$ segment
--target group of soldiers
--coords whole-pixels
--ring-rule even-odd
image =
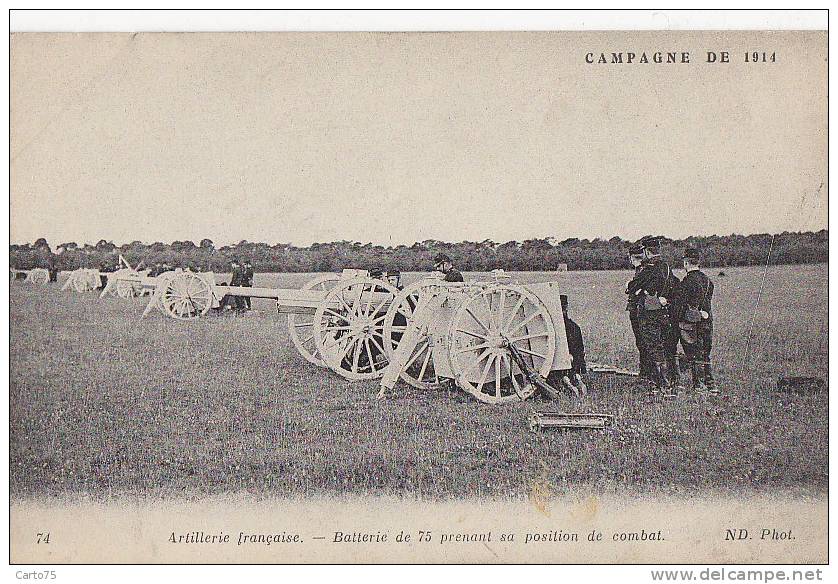
[[[713,283],[700,268],[700,255],[698,249],[687,247],[683,254],[683,266],[687,273],[683,280],[674,275],[670,266],[661,258],[661,237],[645,236],[629,248],[629,259],[635,270],[634,278],[627,283],[626,292],[628,296],[627,308],[639,355],[640,377],[653,383],[656,390],[669,397],[674,396],[682,386],[678,356],[678,343],[682,346],[692,379],[692,388],[699,393],[718,394],[709,357],[712,349],[713,323],[712,307]]]
[[[253,287],[254,272],[252,264],[248,259],[241,259],[235,258],[231,260],[231,268],[232,272],[231,279],[229,286],[244,287]],[[248,296],[237,296],[225,295],[221,300],[219,304],[218,310],[223,311],[229,307],[234,311],[236,315],[241,315],[251,310],[251,298]],[[221,285],[227,285],[225,282]]]

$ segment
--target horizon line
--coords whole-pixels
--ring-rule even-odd
[[[487,241],[500,245],[513,242],[520,243],[532,240],[555,240],[562,242],[574,239],[591,242],[598,240],[606,243],[615,237],[627,243],[641,239],[627,239],[619,235],[614,235],[607,238],[597,236],[592,238],[582,237],[566,237],[560,240],[556,236],[534,237],[518,240],[497,241],[490,238],[486,238],[482,240],[466,240],[452,241],[431,238],[410,243],[390,244],[378,243],[370,241],[365,242],[349,239],[326,241],[315,241],[307,245],[279,241],[272,243],[261,241],[252,241],[243,239],[236,242],[219,244],[210,238],[205,237],[195,241],[187,239],[174,239],[170,241],[153,241],[149,242],[138,240],[127,241],[120,243],[103,238],[95,242],[86,241],[82,242],[74,241],[61,242],[55,245],[60,246],[66,243],[75,243],[80,247],[87,245],[95,246],[98,242],[103,240],[118,247],[136,242],[146,245],[161,243],[165,245],[171,245],[177,241],[191,241],[197,248],[203,239],[210,239],[215,247],[229,247],[238,245],[243,242],[260,245],[262,244],[271,246],[282,245],[299,248],[307,248],[313,245],[331,244],[344,242],[354,244],[379,246],[387,248],[409,247],[429,241],[452,245],[463,243],[480,243]],[[798,234],[828,232],[828,227],[817,230],[791,231],[787,230],[775,233],[767,232],[718,234],[702,235],[691,235],[683,237],[672,237],[665,235],[658,235],[663,239],[671,241],[682,241],[693,238],[731,237],[736,236],[748,237],[761,235],[774,236],[785,234]],[[10,241],[10,245],[33,245],[35,241],[17,242]],[[52,245],[46,237],[48,244]]]

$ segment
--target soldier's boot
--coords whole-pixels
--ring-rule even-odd
[[[658,371],[658,388],[662,396],[668,398],[675,397],[677,394],[677,388],[673,383],[670,375],[669,367],[666,361],[656,364],[656,368]]]
[[[669,374],[667,365],[665,361],[653,363],[654,375],[654,393],[660,393],[664,396],[671,394],[671,382],[669,378]]]
[[[697,393],[703,393],[707,391],[704,380],[704,364],[693,361],[690,366],[693,390]]]
[[[703,364],[704,372],[704,382],[706,386],[709,393],[716,395],[720,393],[716,385],[712,371],[712,366],[709,361],[708,361]]]
[[[652,370],[651,364],[647,358],[644,355],[640,357],[639,364],[639,377],[643,380],[651,381],[654,377],[654,374]]]
[[[667,365],[672,385],[678,389],[685,389],[682,384],[679,360],[677,356],[673,356],[667,357]]]
[[[573,384],[579,389],[579,393],[583,396],[587,395],[588,391],[587,385],[585,383],[582,377],[579,373],[575,373],[573,377],[575,383]]]
[[[646,357],[641,362],[641,366],[639,379],[640,383],[656,386],[657,382],[656,379],[658,374],[657,373],[654,363]]]

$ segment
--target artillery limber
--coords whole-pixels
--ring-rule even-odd
[[[225,296],[274,299],[278,313],[288,315],[289,332],[293,343],[307,361],[328,367],[349,380],[381,379],[381,394],[393,388],[398,378],[420,389],[434,388],[449,380],[483,402],[498,403],[528,399],[553,371],[566,371],[572,368],[557,282],[521,285],[504,282],[447,283],[436,279],[423,280],[400,290],[359,270],[346,270],[341,274],[328,274],[315,278],[300,289],[267,288],[217,285],[213,273],[169,272],[156,278],[154,295],[144,315],[155,307],[170,317],[185,320],[199,317],[220,306]]]
[[[66,290],[70,288],[80,293],[86,292],[100,288],[102,284],[102,277],[99,270],[87,268],[80,268],[70,272],[68,278],[62,286],[61,290]]]
[[[15,280],[22,279],[24,282],[33,284],[44,285],[49,282],[49,271],[44,268],[36,268],[29,270],[16,269],[10,267],[10,280]]]

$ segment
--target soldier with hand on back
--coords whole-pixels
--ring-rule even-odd
[[[693,389],[699,392],[707,391],[712,394],[718,393],[713,376],[710,360],[713,333],[712,300],[714,288],[713,282],[699,267],[700,260],[698,250],[694,248],[687,248],[684,253],[683,264],[687,274],[681,283],[679,297],[676,312],[681,342],[691,369]]]

